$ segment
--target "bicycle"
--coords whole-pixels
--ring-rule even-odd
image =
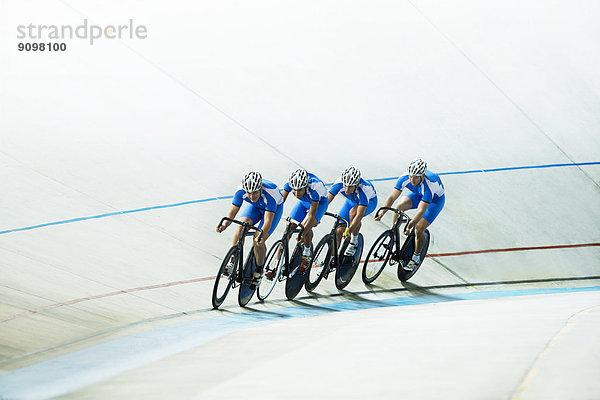
[[[252,284],[253,275],[256,268],[256,263],[253,246],[252,246],[244,264],[242,261],[244,249],[244,243],[246,236],[259,232],[259,241],[262,235],[262,229],[245,222],[240,221],[226,217],[223,217],[218,225],[221,226],[225,220],[243,226],[243,230],[236,244],[231,247],[223,260],[215,280],[212,295],[212,304],[214,309],[218,309],[225,299],[230,289],[240,286],[238,297],[238,302],[240,306],[245,306],[250,300],[257,287]],[[227,271],[227,267],[230,263],[231,260],[233,267],[231,271]]]
[[[412,257],[414,250],[415,243],[414,239],[415,235],[414,229],[409,233],[401,247],[400,244],[400,226],[404,223],[410,223],[410,217],[402,211],[395,208],[387,207],[380,207],[375,214],[377,216],[381,210],[389,210],[395,212],[398,216],[391,228],[385,231],[379,236],[370,249],[364,262],[362,272],[362,279],[365,284],[370,284],[378,278],[388,263],[391,265],[398,264],[397,275],[401,282],[407,281],[415,274],[421,265],[424,259],[428,249],[430,241],[430,234],[428,230],[425,230],[426,240],[421,250],[420,263],[411,271],[406,270],[405,267]]]
[[[264,301],[272,291],[277,283],[286,280],[285,293],[288,300],[295,298],[304,284],[306,274],[306,270],[302,271],[300,266],[302,255],[302,243],[298,242],[295,246],[290,259],[289,246],[289,241],[291,236],[296,233],[300,236],[304,227],[302,224],[298,224],[299,229],[291,229],[291,220],[288,216],[287,220],[288,224],[282,238],[273,244],[266,256],[263,278],[257,292],[259,300]]]
[[[326,234],[319,242],[314,250],[312,262],[305,284],[305,288],[308,292],[312,292],[318,285],[322,279],[327,279],[330,273],[335,269],[335,285],[340,291],[348,285],[355,273],[360,261],[364,245],[364,237],[359,232],[358,239],[358,246],[353,256],[345,256],[344,253],[349,243],[349,238],[345,239],[341,249],[338,251],[338,241],[337,230],[339,226],[344,224],[349,227],[349,222],[338,215],[326,212],[325,215],[335,218],[334,224],[330,233]]]

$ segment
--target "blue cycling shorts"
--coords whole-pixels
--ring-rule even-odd
[[[435,202],[430,203],[423,216],[424,219],[431,224],[437,217],[443,208],[445,201],[445,195]],[[412,206],[411,209],[416,209],[418,206],[422,198],[422,196],[416,193],[409,191],[405,196],[410,198],[412,202]]]
[[[258,208],[252,204],[244,201],[241,217],[247,217],[251,220],[253,225],[256,225],[260,220],[259,228],[263,227],[264,219],[264,215],[265,211]],[[275,231],[282,216],[284,207],[282,202],[282,204],[278,205],[272,222],[271,227],[268,233],[270,235]]]
[[[349,214],[351,209],[359,204],[348,199],[347,198],[345,202],[342,206],[338,214],[341,217],[351,222]],[[364,216],[368,215],[374,211],[377,205],[377,196],[373,197],[375,198],[370,199]]]
[[[297,224],[302,222],[306,217],[311,206],[311,202],[305,202],[299,201],[294,207],[291,212],[290,215],[291,220]],[[320,222],[328,207],[328,199],[327,198],[320,200],[315,216],[317,222]]]

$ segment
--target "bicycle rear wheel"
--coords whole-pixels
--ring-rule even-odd
[[[240,284],[240,288],[238,292],[238,304],[243,307],[248,304],[257,288],[252,285],[253,276],[256,269],[256,264],[253,246],[248,255],[242,271],[242,283]]]
[[[309,267],[304,271],[300,272],[299,266],[301,262],[302,254],[302,245],[298,243],[295,247],[291,257],[289,266],[290,274],[286,282],[285,289],[286,298],[290,300],[294,299],[298,294],[304,285],[306,280],[306,277],[310,269]]]
[[[328,273],[329,266],[332,254],[332,244],[333,238],[330,233],[321,239],[321,241],[316,246],[312,260],[305,283],[305,289],[309,292],[313,291],[321,281],[324,275]]]
[[[285,260],[284,249],[284,244],[282,240],[277,240],[267,254],[263,272],[263,277],[257,291],[257,296],[260,301],[264,301],[269,296],[273,290],[280,277]]]
[[[212,296],[212,302],[213,308],[217,309],[224,301],[232,285],[237,272],[240,255],[240,248],[237,246],[233,246],[228,252],[223,260],[215,280]],[[226,268],[230,261],[233,261],[233,269],[228,275],[226,272]]]
[[[414,231],[407,237],[405,243],[402,247],[401,252],[401,257],[404,261],[399,263],[397,273],[398,277],[402,282],[407,281],[413,276],[414,276],[422,264],[426,256],[428,249],[430,241],[430,232],[426,229],[424,233],[426,238],[425,242],[421,250],[420,255],[420,262],[412,271],[408,271],[403,268],[404,265],[409,262],[413,254],[414,248]]]
[[[389,261],[394,247],[394,237],[391,230],[387,230],[379,236],[370,249],[363,264],[362,275],[362,279],[365,284],[371,284],[374,280],[378,278]]]
[[[344,289],[351,281],[360,263],[361,258],[364,246],[364,237],[360,232],[358,235],[358,245],[353,256],[342,256],[342,260],[335,273],[335,285],[340,290]],[[341,253],[345,252],[349,242],[346,242],[342,248]]]

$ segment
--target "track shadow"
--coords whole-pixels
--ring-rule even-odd
[[[430,287],[424,287],[408,282],[401,282],[401,285],[405,288],[406,292],[412,295],[418,295],[425,296],[423,295],[435,296],[439,298],[442,298],[450,300],[455,300],[459,298],[457,297],[446,295],[441,294],[435,291]]]

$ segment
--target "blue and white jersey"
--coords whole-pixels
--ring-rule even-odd
[[[416,194],[422,195],[422,201],[429,203],[437,202],[445,195],[444,187],[440,178],[437,174],[426,170],[425,175],[420,185],[415,187],[410,182],[409,175],[407,174],[400,176],[394,188],[400,191],[405,188]]]
[[[277,186],[273,182],[263,179],[262,182],[262,189],[260,198],[253,204],[240,184],[236,190],[233,197],[232,204],[241,207],[243,201],[249,202],[251,204],[261,210],[266,211],[276,212],[278,205],[283,204],[283,197]]]
[[[359,183],[357,186],[355,191],[350,195],[346,194],[343,188],[343,184],[340,176],[334,183],[329,191],[334,196],[341,192],[342,195],[351,201],[359,205],[367,206],[369,203],[369,201],[377,196],[374,186],[369,182],[361,178]]]
[[[299,199],[301,202],[310,203],[314,201],[320,202],[327,199],[327,191],[323,182],[317,177],[314,174],[308,173],[308,177],[309,177],[307,190],[304,196]],[[285,184],[283,189],[287,192],[291,192],[292,190],[288,180]]]

